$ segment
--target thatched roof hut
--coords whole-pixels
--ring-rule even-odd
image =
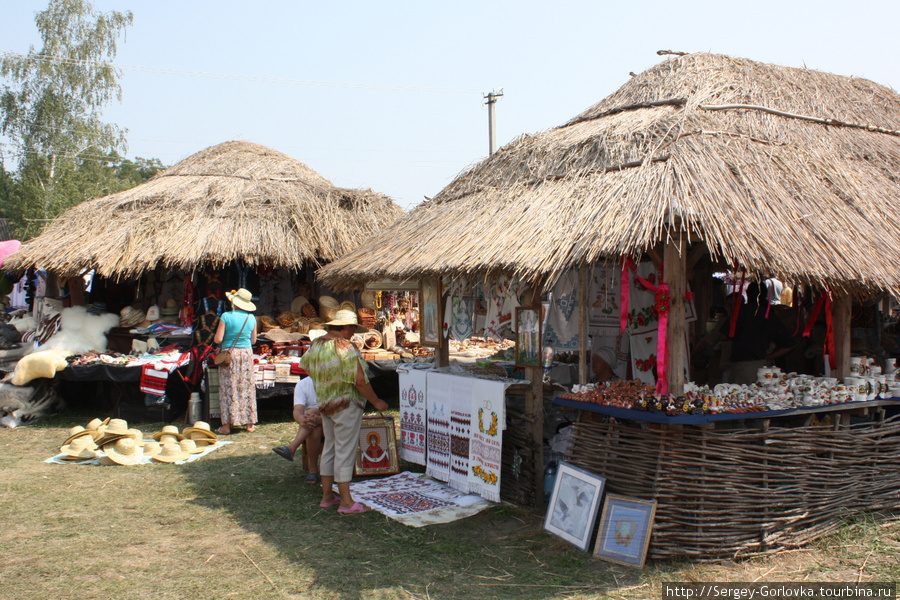
[[[4,266],[9,270],[23,270],[34,265],[64,276],[74,276],[93,268],[103,277],[130,279],[159,266],[186,271],[200,265],[217,268],[236,260],[275,267],[300,268],[310,261],[315,264],[334,259],[368,239],[402,215],[402,209],[388,197],[371,191],[339,188],[302,163],[282,153],[254,143],[235,141],[212,146],[187,158],[135,188],[79,204],[60,216],[39,236],[25,244]]]
[[[705,242],[712,259],[759,274],[844,289],[900,287],[900,95],[887,87],[862,79],[711,54],[690,54],[669,59],[636,76],[611,95],[561,126],[539,134],[522,136],[456,178],[433,199],[422,204],[392,226],[390,240],[360,247],[318,272],[332,286],[353,287],[368,279],[510,275],[546,283],[566,268],[624,255],[639,255],[674,236]]]

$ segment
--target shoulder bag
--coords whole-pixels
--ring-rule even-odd
[[[241,334],[249,319],[249,315],[248,315],[235,339],[235,342],[230,349],[217,352],[213,360],[214,364],[217,366],[229,366],[231,361],[231,352],[234,348]]]

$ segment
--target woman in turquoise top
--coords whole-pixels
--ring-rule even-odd
[[[221,421],[221,427],[215,431],[220,434],[230,434],[232,426],[246,426],[247,432],[253,432],[258,421],[252,345],[256,342],[257,332],[256,318],[251,314],[256,308],[249,291],[243,288],[233,292],[226,292],[226,297],[232,304],[233,310],[222,315],[213,341],[224,350],[231,350],[231,360],[229,365],[219,367],[219,386]]]
[[[378,411],[385,411],[389,406],[376,395],[367,377],[365,364],[359,351],[350,341],[354,333],[369,331],[358,324],[356,312],[348,310],[338,310],[333,320],[327,323],[328,333],[316,339],[301,359],[301,365],[313,379],[325,438],[319,469],[322,483],[323,496],[319,506],[326,508],[338,505],[338,513],[349,514],[365,512],[366,507],[354,501],[349,490],[358,446],[364,406],[368,400]],[[335,496],[332,486],[335,482],[338,487],[340,496]]]

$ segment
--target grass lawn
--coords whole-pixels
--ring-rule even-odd
[[[658,598],[664,581],[900,581],[900,520],[865,518],[851,521],[836,534],[808,548],[736,563],[649,563],[642,571],[596,560],[542,530],[542,514],[502,504],[455,523],[411,529],[375,512],[346,516],[318,507],[319,488],[305,484],[299,460],[291,463],[276,456],[270,448],[287,442],[296,430],[293,421],[263,421],[255,432],[227,436],[233,443],[192,464],[113,467],[46,464],[43,460],[56,454],[70,426],[85,424],[96,415],[70,411],[27,427],[0,430],[0,536],[0,597],[14,599],[291,599],[531,599]],[[133,424],[147,435],[162,427],[161,423]]]

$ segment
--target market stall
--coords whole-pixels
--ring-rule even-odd
[[[314,268],[341,255],[395,220],[403,211],[387,197],[369,190],[340,189],[302,163],[274,150],[248,142],[226,142],[194,154],[135,188],[79,204],[48,225],[40,236],[24,244],[3,266],[14,273],[46,272],[48,277],[28,278],[37,330],[47,325],[37,309],[45,297],[63,305],[83,304],[96,311],[120,316],[118,326],[108,331],[109,348],[94,348],[113,361],[153,352],[154,346],[176,343],[204,368],[205,348],[210,344],[219,317],[226,308],[225,290],[246,287],[256,295],[259,316],[274,318],[291,311],[291,304],[300,296],[317,297],[329,294],[314,279]],[[264,354],[282,354],[273,342]],[[196,389],[202,377],[190,383]]]
[[[519,138],[456,178],[451,184],[393,225],[391,238],[361,247],[318,271],[321,279],[336,288],[356,289],[371,278],[432,281],[446,291],[462,281],[517,282],[518,314],[536,313],[522,325],[549,319],[561,339],[577,337],[580,385],[588,383],[588,366],[600,353],[588,344],[590,308],[602,307],[608,312],[598,317],[631,341],[629,379],[649,384],[654,399],[683,413],[710,408],[685,406],[681,400],[694,384],[715,386],[719,381],[691,381],[689,349],[709,331],[715,306],[711,284],[713,272],[729,272],[742,283],[777,280],[803,293],[796,303],[795,330],[815,370],[799,372],[809,378],[828,376],[850,385],[853,308],[900,291],[900,272],[894,262],[869,258],[900,253],[898,183],[890,174],[900,168],[900,136],[890,125],[900,119],[900,95],[871,81],[699,53],[673,57],[630,79],[621,89],[558,128]],[[612,462],[619,468],[606,471],[611,489],[630,490],[638,500],[659,505],[650,552],[660,539],[660,554],[705,557],[717,541],[728,539],[725,519],[711,520],[690,541],[684,531],[704,520],[675,513],[701,495],[728,496],[733,513],[770,515],[763,537],[767,548],[801,542],[822,533],[833,522],[835,505],[850,513],[886,504],[885,497],[873,493],[871,502],[841,502],[840,493],[809,507],[809,517],[801,518],[767,504],[766,488],[754,477],[741,480],[738,495],[709,476],[694,486],[692,468],[657,452],[655,462],[642,456],[643,449],[670,443],[650,422],[624,430],[618,417],[603,415],[605,430],[588,439],[594,412],[581,410],[574,443],[585,469]],[[872,461],[882,430],[891,431],[891,421],[839,429],[834,434],[872,451],[839,455],[845,470],[873,474],[888,467],[882,460]],[[516,361],[522,363],[535,398],[544,397],[537,338],[517,334]],[[809,479],[828,487],[830,462],[815,460],[822,447],[801,442],[790,447]],[[692,452],[714,439],[739,446],[745,438],[740,429],[706,432],[705,426],[664,422],[660,429],[699,427],[697,434],[683,433]],[[543,412],[537,402],[527,408],[531,442],[538,442]],[[625,293],[636,278],[653,300],[636,307]],[[778,446],[784,428],[754,432],[756,444]],[[624,455],[602,443],[621,434],[635,442]],[[803,404],[804,392],[771,392],[775,399]],[[798,439],[823,431],[815,425],[793,423]],[[655,469],[634,475],[627,466],[637,457]],[[769,535],[789,526],[807,531],[808,537]],[[593,294],[596,279],[608,288],[620,280],[618,292]],[[779,308],[751,310],[765,324]],[[751,346],[734,340],[734,327],[724,327],[725,336],[742,350]],[[694,496],[663,492],[664,486],[693,490]],[[853,412],[808,406],[807,411]],[[543,456],[533,455],[539,474]],[[638,364],[638,345],[647,353]],[[750,466],[739,463],[735,477]],[[553,293],[562,281],[567,292]],[[742,545],[739,553],[760,550]],[[542,337],[532,325],[528,336]],[[627,482],[645,477],[640,487]],[[766,355],[751,358],[766,363]]]

